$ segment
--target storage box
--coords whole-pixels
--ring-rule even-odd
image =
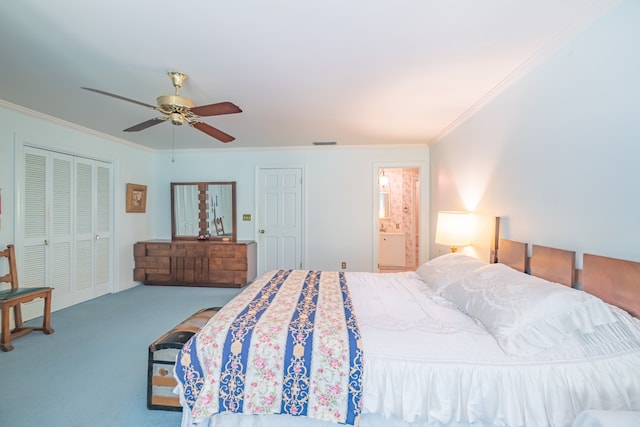
[[[148,375],[147,398],[147,407],[151,409],[181,411],[179,397],[172,393],[177,383],[173,375],[176,357],[179,351],[183,346],[221,307],[203,309],[195,313],[151,344],[148,351]]]

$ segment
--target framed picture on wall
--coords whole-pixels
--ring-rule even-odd
[[[126,192],[126,212],[146,212],[147,185],[142,185],[127,183]]]

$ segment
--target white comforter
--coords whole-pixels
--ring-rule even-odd
[[[414,272],[390,274],[368,273],[347,273],[347,280],[361,332],[364,351],[364,385],[362,427],[395,426],[570,426],[583,409],[640,410],[640,322],[612,306],[617,322],[600,326],[591,334],[575,334],[559,345],[531,356],[514,356],[506,354],[483,325],[469,317],[449,301],[440,296]],[[313,420],[273,415],[265,416],[218,415],[199,425],[222,426],[327,426],[332,425]],[[192,426],[189,412],[184,410],[183,427]]]

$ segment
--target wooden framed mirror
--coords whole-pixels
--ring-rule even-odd
[[[235,199],[236,189],[236,182],[186,182],[182,183],[171,183],[171,202],[172,240],[214,240],[237,241],[236,228],[236,203]]]

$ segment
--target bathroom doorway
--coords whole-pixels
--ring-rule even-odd
[[[388,167],[379,166],[377,170],[377,216],[376,220],[377,226],[374,242],[377,247],[377,268],[378,272],[395,272],[415,270],[420,264],[421,260],[420,256],[421,204],[421,167]]]

